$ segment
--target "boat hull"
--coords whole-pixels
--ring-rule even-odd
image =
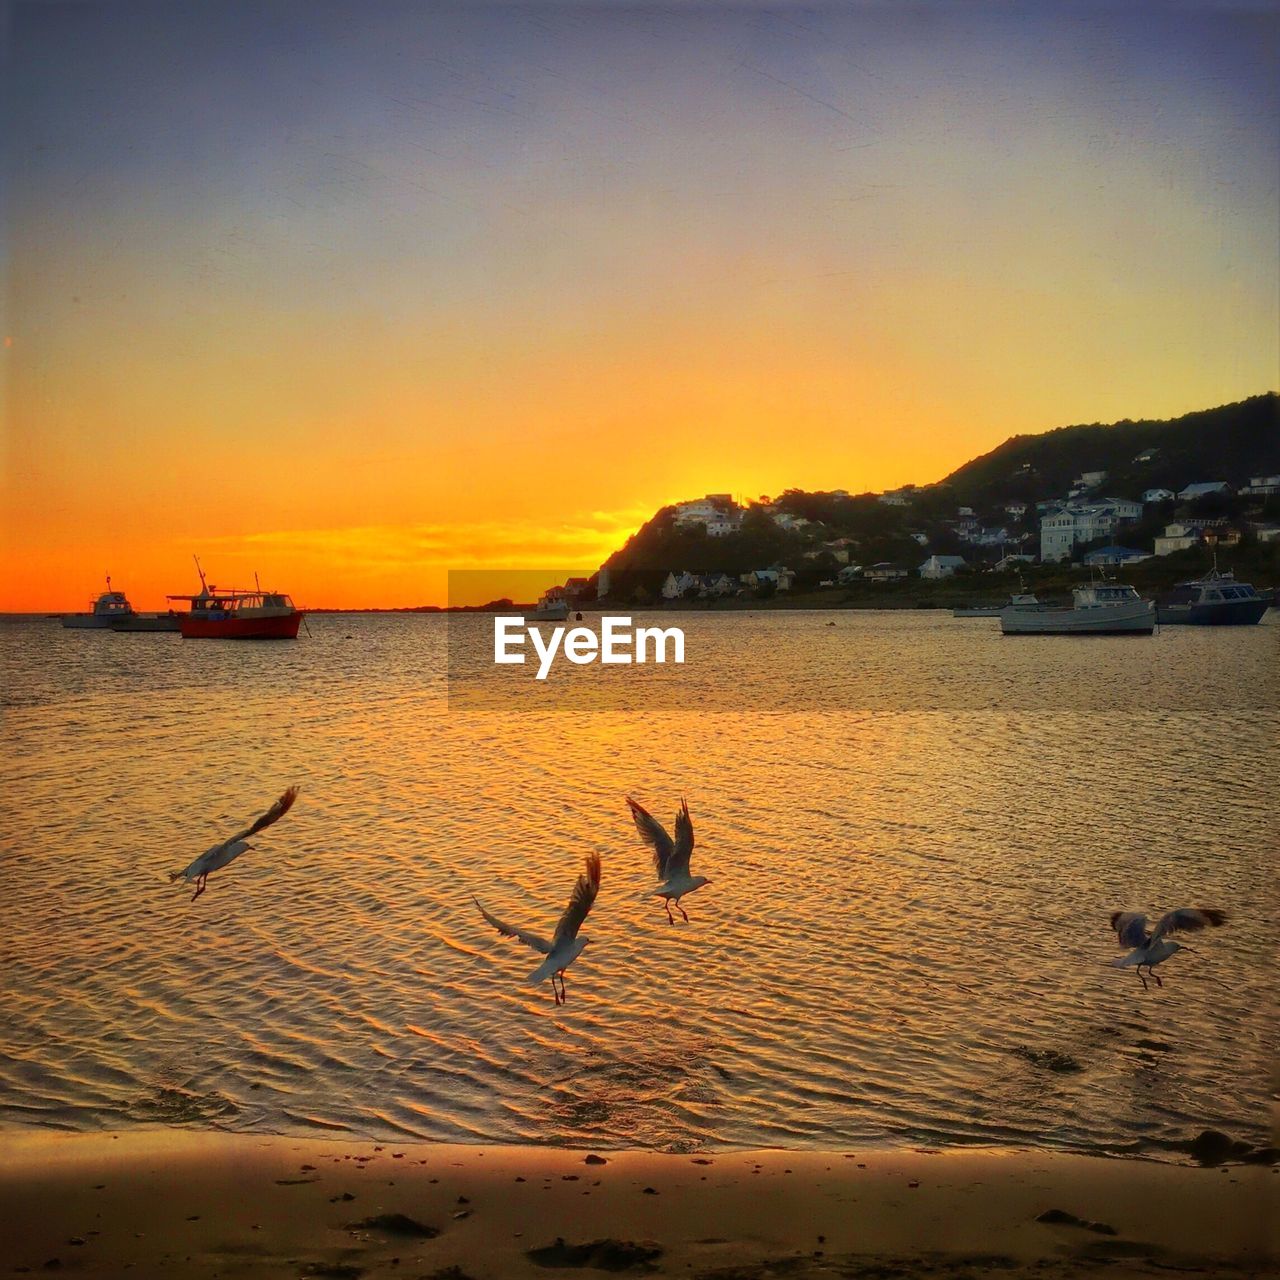
[[[1158,618],[1161,625],[1186,625],[1219,626],[1252,625],[1258,623],[1270,606],[1267,600],[1260,598],[1203,603],[1160,605],[1158,609]]]
[[[300,611],[289,614],[261,617],[227,617],[223,618],[181,617],[180,628],[183,638],[244,639],[296,639],[303,615]]]
[[[113,628],[113,623],[124,621],[124,618],[89,614],[62,615],[61,622],[63,628],[70,629],[109,630]]]
[[[1156,611],[1152,602],[1142,601],[1136,604],[1104,607],[1044,610],[1040,612],[1007,608],[1000,614],[1002,634],[1008,635],[1152,635],[1156,624]]]
[[[178,633],[181,628],[181,619],[176,615],[140,615],[127,619],[118,620],[110,624],[110,629],[116,632],[129,633],[147,632],[152,633]]]

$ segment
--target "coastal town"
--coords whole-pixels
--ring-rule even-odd
[[[907,485],[877,493],[787,490],[779,496],[750,499],[719,491],[665,506],[592,576],[573,578],[548,592],[548,599],[574,606],[596,599],[647,605],[710,605],[733,602],[830,604],[917,601],[1001,594],[1000,575],[1060,584],[1092,574],[1136,573],[1146,582],[1164,587],[1221,557],[1225,566],[1235,559],[1272,578],[1280,552],[1280,443],[1274,394],[1197,415],[1192,448],[1147,443],[1106,466],[1064,466],[1048,457],[1061,433],[1102,432],[1111,458],[1130,433],[1124,423],[1110,428],[1070,428],[1035,438],[1019,438],[934,485]],[[1238,410],[1244,414],[1243,449],[1213,449],[1212,432]],[[1012,455],[1009,470],[1000,469],[1002,449]],[[1088,462],[1088,447],[1069,451]]]

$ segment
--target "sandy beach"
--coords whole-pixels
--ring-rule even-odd
[[[1280,1172],[1265,1167],[1200,1168],[1031,1152],[951,1151],[732,1152],[701,1156],[443,1145],[403,1146],[156,1129],[115,1134],[8,1133],[0,1146],[0,1261],[10,1274],[61,1270],[84,1275],[429,1277],[452,1280],[622,1272],[717,1278],[946,1275],[1059,1276],[1097,1269],[1111,1276],[1164,1275],[1175,1269],[1222,1276],[1262,1274],[1276,1255]]]

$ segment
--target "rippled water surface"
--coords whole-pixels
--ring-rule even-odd
[[[681,615],[693,662],[664,674],[651,708],[468,711],[447,703],[444,617],[316,616],[297,644],[253,645],[66,631],[45,619],[0,621],[4,674],[1,1122],[85,1130],[155,1122],[375,1137],[692,1147],[984,1143],[1157,1153],[1205,1126],[1263,1142],[1276,1041],[1267,966],[1278,937],[1274,863],[1279,628],[1169,629],[1151,639],[1001,639],[995,622],[922,614],[751,614]],[[470,895],[509,920],[549,934],[587,852],[602,854],[605,880],[562,1010],[524,980],[538,958],[484,926]],[[1221,906],[1235,919],[1166,965],[1163,991],[1111,968],[1110,911]],[[687,795],[699,838],[694,867],[714,882],[686,901],[692,923],[669,927],[626,813],[629,792],[666,821]],[[165,875],[260,812],[291,781],[303,787],[298,806],[194,902]]]

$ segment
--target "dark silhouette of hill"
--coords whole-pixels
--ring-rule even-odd
[[[1145,489],[1161,487],[1177,492],[1192,482],[1224,480],[1238,488],[1252,476],[1280,471],[1280,396],[1273,392],[1169,420],[1124,420],[1118,423],[1065,426],[1042,434],[1016,436],[951,473],[941,483],[948,486],[959,503],[977,506],[995,501],[1030,500],[1066,495],[1074,478],[1087,471],[1107,471],[1105,493],[1137,498]],[[1157,450],[1149,460],[1136,461],[1145,451]]]

